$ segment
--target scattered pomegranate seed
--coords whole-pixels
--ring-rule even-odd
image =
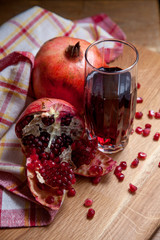
[[[155,115],[155,114],[154,110],[149,110],[148,115],[149,118],[153,118]]]
[[[148,136],[150,133],[150,129],[149,128],[145,128],[143,131],[143,133],[142,133],[144,137]]]
[[[139,152],[138,154],[138,158],[142,160],[145,160],[147,156],[147,154],[143,152]]]
[[[141,127],[138,127],[135,129],[136,133],[141,134],[142,134],[143,130]]]
[[[95,214],[95,210],[91,208],[88,210],[87,217],[88,219],[92,219],[93,218]]]
[[[124,174],[120,172],[116,174],[117,179],[121,182],[122,181],[123,181],[125,176],[124,175]]]
[[[151,124],[147,123],[146,125],[145,123],[145,128],[151,128],[153,126]]]
[[[158,167],[160,167],[160,163],[159,161]]]
[[[137,97],[137,103],[142,103],[143,102],[143,98],[141,97]]]
[[[153,137],[153,140],[158,141],[160,137],[160,133],[158,132],[156,132]]]
[[[137,83],[137,87],[138,89],[142,86],[141,85],[140,83]]]
[[[136,112],[135,115],[136,120],[137,119],[141,119],[143,115],[143,113],[141,112]]]
[[[135,193],[137,191],[137,187],[130,183],[129,186],[129,192],[131,193]]]
[[[93,202],[93,200],[89,198],[87,198],[84,203],[85,208],[86,207],[88,207],[92,206]]]
[[[131,132],[132,135],[134,133],[134,129],[132,129]]]
[[[155,117],[156,119],[160,119],[160,112],[155,112]]]
[[[75,196],[76,192],[74,188],[70,188],[67,193],[67,196],[70,197]]]
[[[126,161],[122,161],[121,163],[120,161],[120,167],[123,169],[121,170],[125,170],[127,168],[127,164]]]
[[[133,168],[137,167],[139,163],[139,159],[137,158],[135,159],[131,162],[131,167]]]
[[[122,167],[120,165],[116,167],[114,171],[115,176],[116,175],[122,171]]]
[[[101,180],[101,177],[99,176],[97,177],[92,177],[91,179],[92,183],[97,185]]]

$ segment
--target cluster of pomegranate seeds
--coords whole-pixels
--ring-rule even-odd
[[[61,126],[69,126],[73,117],[69,112],[68,114],[62,117],[61,120]]]
[[[53,142],[52,140],[52,143],[50,147],[52,152],[55,156],[59,156],[63,151],[66,148],[68,148],[68,146],[71,146],[73,142],[71,137],[67,135],[64,133],[62,133],[62,135],[57,137]]]
[[[137,191],[137,187],[134,185],[130,183],[129,185],[129,189],[128,189],[131,194],[132,192],[132,194],[136,192]]]
[[[136,112],[135,115],[136,120],[137,119],[141,119],[143,117],[143,113],[141,112]]]
[[[133,168],[137,167],[139,163],[139,159],[137,158],[135,159],[131,162],[131,167]]]
[[[151,124],[146,124],[144,129],[141,128],[143,127],[138,126],[135,130],[136,133],[140,135],[142,134],[144,137],[150,136],[149,135],[151,131]]]
[[[20,139],[22,136],[22,129],[31,122],[32,119],[34,118],[32,114],[31,116],[28,116],[23,119],[17,126],[16,131],[17,129],[17,135]]]
[[[88,219],[92,219],[93,218],[95,214],[95,210],[92,208],[90,208],[87,213],[87,217]]]
[[[160,137],[160,133],[158,132],[156,132],[153,137],[154,142],[155,141],[158,141]]]
[[[49,126],[55,122],[54,115],[51,115],[53,116],[42,117],[41,121],[42,119],[42,121],[45,126]]]
[[[142,103],[143,102],[143,98],[141,97],[137,97],[137,103]]]
[[[124,171],[127,167],[127,163],[125,161],[121,161],[123,162],[119,162],[121,163],[115,168],[114,173],[117,178],[120,182],[123,181],[125,176],[124,175],[122,172],[123,169]]]
[[[88,207],[92,206],[93,202],[94,201],[90,198],[87,198],[84,202],[84,206],[87,207]]]
[[[88,139],[79,139],[81,140],[75,141],[72,145],[72,160],[77,167],[79,167],[84,164],[89,165],[92,159],[94,158],[97,146],[97,140],[89,140],[88,142]],[[92,169],[93,171],[96,170],[96,171],[99,169]],[[101,169],[98,170],[101,171]],[[83,151],[83,156],[82,154]]]
[[[103,168],[102,167],[97,165],[94,165],[90,167],[89,170],[89,172],[92,176],[92,174],[96,174],[97,176],[101,176],[103,173]]]

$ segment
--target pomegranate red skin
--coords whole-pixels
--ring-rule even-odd
[[[32,80],[34,93],[36,98],[49,97],[55,98],[62,99],[72,104],[81,114],[84,112],[83,107],[84,90],[85,76],[85,51],[90,44],[90,43],[84,40],[76,38],[68,37],[63,36],[51,39],[42,45],[35,58],[35,63],[33,71]],[[90,51],[89,59],[96,60],[93,62],[94,66],[98,68],[102,66],[102,59],[99,52],[97,48],[95,47],[92,52]],[[75,57],[71,57],[71,56],[65,53],[69,45],[74,46],[78,41],[80,44],[80,49],[79,56]]]

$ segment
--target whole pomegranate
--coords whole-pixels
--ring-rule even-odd
[[[75,108],[72,105],[65,101],[51,98],[42,98],[31,103],[21,115],[16,125],[15,129],[17,136],[21,141],[22,149],[27,158],[26,165],[27,173],[27,177],[30,189],[33,195],[38,202],[53,209],[59,208],[62,202],[65,191],[73,191],[73,185],[76,181],[75,173],[76,174],[92,177],[104,175],[111,171],[115,164],[115,162],[104,154],[98,152],[97,147],[97,141],[95,140],[89,141],[84,131],[84,124],[83,120],[79,115]]]
[[[35,63],[32,76],[34,93],[36,98],[49,97],[57,98],[62,99],[72,104],[77,109],[79,113],[84,113],[83,106],[84,89],[85,73],[85,51],[90,44],[90,43],[84,40],[70,37],[62,37],[54,38],[44,43],[38,52],[35,58]],[[99,52],[96,47],[88,53],[90,54],[87,58],[91,58],[94,65],[97,68],[102,66],[102,59]]]

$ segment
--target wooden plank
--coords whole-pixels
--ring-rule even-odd
[[[141,84],[141,87],[138,91],[138,95],[144,98],[144,103],[137,105],[137,111],[142,111],[144,115],[141,120],[135,120],[134,127],[139,126],[143,127],[147,122],[152,124],[150,137],[143,137],[135,133],[130,136],[129,144],[124,151],[113,155],[117,162],[123,161],[127,161],[128,165],[127,170],[124,171],[125,177],[124,182],[118,182],[114,174],[111,173],[104,177],[101,183],[97,186],[93,186],[88,178],[79,177],[75,187],[77,192],[75,198],[66,198],[59,212],[51,225],[47,227],[32,228],[10,229],[1,230],[0,239],[20,240],[21,239],[26,240],[34,238],[36,239],[61,240],[79,240],[83,239],[88,240],[129,240],[148,240],[159,226],[160,222],[160,186],[159,181],[160,169],[158,166],[160,159],[160,151],[159,142],[153,142],[153,136],[156,131],[160,131],[160,120],[153,119],[149,119],[147,115],[149,108],[159,112],[160,104],[160,55],[143,48],[139,48],[140,57],[138,76],[138,80]],[[90,221],[86,219],[87,208],[83,207],[83,202],[87,197],[91,197],[94,201],[93,206],[96,212],[95,217]],[[147,159],[143,161],[141,160],[138,167],[135,170],[130,167],[132,160],[136,158],[138,152],[143,151],[147,153]],[[128,192],[128,187],[129,183],[134,184],[139,188],[134,196]],[[155,236],[154,240],[159,239]]]

